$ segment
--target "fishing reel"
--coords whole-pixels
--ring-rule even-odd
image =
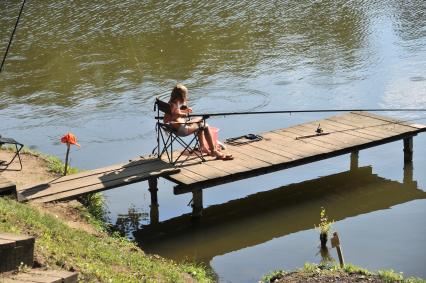
[[[317,135],[319,135],[323,133],[323,129],[321,128],[320,123],[315,131]]]

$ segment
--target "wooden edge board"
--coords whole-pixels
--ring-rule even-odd
[[[426,125],[420,124],[410,124],[410,126],[416,128],[420,130],[426,131]]]
[[[5,240],[9,240],[17,242],[24,241],[28,241],[32,242],[35,241],[35,237],[26,235],[20,235],[11,233],[7,233],[1,232],[0,235],[0,239]]]

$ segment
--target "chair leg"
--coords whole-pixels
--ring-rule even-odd
[[[198,138],[197,134],[199,133],[195,133],[193,138],[192,139],[189,143],[186,143],[179,137],[178,136],[176,140],[184,147],[184,149],[176,159],[173,163],[174,165],[179,160],[185,151],[190,149],[195,140],[195,146],[196,146],[198,142]],[[196,156],[202,160],[202,162],[206,162],[205,161],[201,151],[201,154],[199,153],[195,150],[193,150]],[[189,156],[183,161],[183,162],[187,160],[188,160]]]
[[[24,145],[22,144],[16,143],[15,146],[16,152],[12,159],[7,163],[2,165],[3,166],[5,166],[5,168],[0,168],[0,171],[7,171],[5,170],[12,171],[21,171],[23,168],[22,161],[20,155],[20,151],[23,149]],[[17,156],[20,164],[20,169],[7,169],[12,162],[16,159]]]
[[[169,161],[171,163],[172,161],[168,151],[168,149],[170,146],[172,142],[172,138],[170,134],[166,140],[165,139],[162,131],[160,131],[161,141],[163,142],[163,146],[164,146],[160,154],[159,155],[159,159],[165,153],[166,153]]]

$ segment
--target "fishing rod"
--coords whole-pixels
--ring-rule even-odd
[[[20,19],[21,17],[22,11],[23,11],[26,0],[23,0],[20,11],[17,18],[15,25],[8,43],[8,45],[3,58],[2,62],[0,66],[0,73],[1,73],[6,59],[7,55],[13,39],[15,33]]]
[[[401,108],[393,109],[387,109],[383,108],[377,109],[374,108],[370,109],[323,109],[301,110],[290,110],[268,111],[255,111],[233,112],[206,113],[196,114],[191,114],[187,117],[201,117],[199,116],[206,117],[225,116],[244,115],[249,115],[272,114],[282,114],[305,113],[317,113],[340,112],[426,112],[426,108],[411,108],[405,109]]]

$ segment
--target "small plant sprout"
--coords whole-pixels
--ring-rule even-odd
[[[332,229],[332,225],[334,222],[329,220],[324,207],[321,207],[320,216],[320,221],[319,226],[315,226],[315,227],[320,233],[321,246],[324,247],[326,247],[326,242],[327,244],[328,237]]]

